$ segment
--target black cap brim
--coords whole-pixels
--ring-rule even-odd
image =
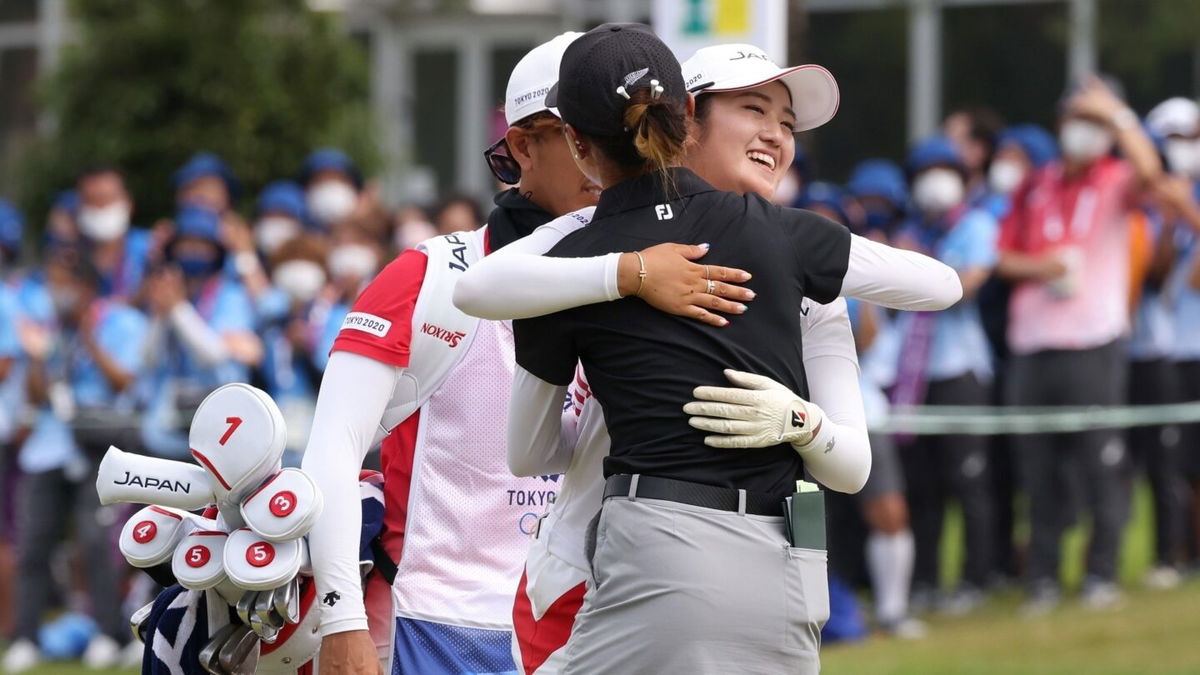
[[[549,90],[545,98],[544,105],[549,108],[558,108],[557,100],[559,88],[558,81]]]

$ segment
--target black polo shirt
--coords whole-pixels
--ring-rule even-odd
[[[754,276],[746,285],[758,294],[747,312],[721,328],[658,311],[636,297],[590,305],[514,323],[517,362],[526,370],[551,384],[566,385],[571,381],[577,360],[581,361],[593,392],[603,408],[612,443],[604,474],[639,473],[782,495],[791,493],[803,467],[798,454],[787,444],[757,450],[724,450],[705,447],[702,433],[689,426],[682,408],[698,385],[728,385],[722,369],[731,368],[768,376],[807,398],[807,386],[802,361],[799,308],[805,295],[823,304],[837,298],[848,263],[850,236],[847,228],[807,211],[778,207],[756,196],[717,191],[687,169],[672,169],[666,187],[659,175],[642,176],[604,190],[590,225],[571,234],[548,253],[555,257],[583,257],[639,250],[665,242],[712,245],[703,263],[743,268]]]

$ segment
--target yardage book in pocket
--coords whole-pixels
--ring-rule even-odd
[[[797,492],[784,500],[784,514],[788,537],[792,547],[822,550],[826,550],[826,530],[824,492],[815,484],[804,481],[797,481]]]

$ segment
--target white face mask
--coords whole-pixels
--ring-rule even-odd
[[[1166,157],[1169,170],[1173,173],[1190,176],[1200,175],[1200,140],[1196,140],[1181,138],[1171,138],[1165,141],[1164,153]]]
[[[115,240],[124,235],[128,230],[130,217],[130,205],[124,201],[118,201],[104,207],[96,207],[84,206],[80,208],[78,220],[80,231],[83,235],[94,241],[106,242]]]
[[[256,244],[261,251],[268,256],[272,255],[278,248],[298,235],[299,231],[299,224],[290,218],[279,216],[266,216],[257,221],[254,227],[254,233]]]
[[[1095,123],[1080,119],[1070,119],[1063,124],[1059,135],[1059,139],[1063,155],[1068,159],[1085,162],[1097,159],[1107,154],[1112,148],[1114,141],[1112,133],[1106,128]]]
[[[931,215],[942,215],[957,205],[964,199],[965,189],[962,178],[957,171],[947,168],[934,168],[925,171],[918,176],[913,187],[913,198],[917,206],[924,212]]]
[[[359,244],[349,244],[336,247],[329,255],[328,262],[331,274],[335,277],[365,280],[372,276],[376,271],[378,262],[375,251],[370,247]]]
[[[349,184],[336,180],[324,180],[308,190],[306,197],[307,206],[315,218],[322,223],[329,225],[339,222],[350,215],[356,206],[358,197],[356,191]]]
[[[274,284],[290,297],[293,301],[302,303],[312,301],[325,285],[326,277],[324,270],[318,264],[308,260],[290,260],[280,264],[272,271],[272,280]]]
[[[988,182],[991,189],[1000,194],[1005,195],[1011,194],[1025,177],[1025,167],[1019,162],[1012,160],[997,160],[990,166],[988,177]]]

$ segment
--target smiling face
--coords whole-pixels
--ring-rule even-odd
[[[795,141],[793,133],[795,118],[788,89],[780,82],[776,81],[752,89],[704,94],[703,115],[697,115],[697,143],[689,147],[685,164],[716,188],[741,193],[755,193],[767,199],[772,197],[795,157]]]

